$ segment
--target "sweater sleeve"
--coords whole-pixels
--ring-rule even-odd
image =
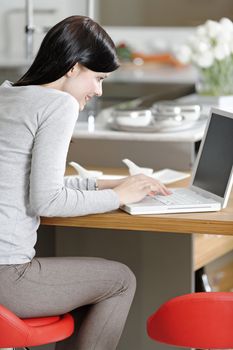
[[[112,190],[92,191],[84,190],[78,186],[71,185],[67,186],[64,177],[67,153],[69,145],[77,118],[78,112],[78,105],[71,95],[63,95],[49,105],[40,118],[39,126],[35,136],[31,163],[30,186],[30,208],[35,215],[48,216],[79,216],[94,213],[100,213],[110,211],[119,207],[119,199],[116,193]]]
[[[86,190],[95,190],[95,187],[96,179],[92,178],[81,178],[75,175],[71,175],[73,176],[65,176],[64,180],[65,184],[66,187],[75,189]]]

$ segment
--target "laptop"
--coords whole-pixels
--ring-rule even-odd
[[[142,201],[135,203],[122,206],[121,209],[133,215],[144,214],[158,214],[173,213],[218,211],[226,207],[232,187],[233,179],[233,113],[227,112],[216,108],[212,108],[206,126],[204,134],[192,172],[189,186],[186,188],[177,188],[171,189],[172,194],[167,196],[158,195],[152,196],[146,196]]]

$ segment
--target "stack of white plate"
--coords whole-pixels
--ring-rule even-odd
[[[159,103],[154,104],[151,109],[113,109],[110,117],[108,121],[108,126],[113,129],[116,130],[134,132],[170,132],[177,131],[189,128],[199,119],[200,115],[200,106],[198,105],[178,104],[171,101],[164,101]]]

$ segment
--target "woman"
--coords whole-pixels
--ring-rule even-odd
[[[13,84],[6,82],[0,87],[0,302],[21,317],[30,317],[60,314],[73,310],[74,314],[83,316],[79,321],[78,330],[69,340],[59,343],[59,348],[85,350],[96,349],[115,349],[120,338],[135,291],[135,277],[128,267],[120,263],[96,258],[35,258],[36,232],[40,222],[39,216],[74,216],[105,212],[118,208],[122,204],[138,201],[151,192],[160,192],[166,195],[168,191],[163,185],[151,178],[140,175],[114,181],[87,179],[83,180],[76,177],[64,177],[67,153],[72,134],[79,112],[93,96],[102,96],[102,81],[119,66],[113,42],[102,28],[88,17],[72,16],[55,25],[47,34],[32,65],[23,77]]]

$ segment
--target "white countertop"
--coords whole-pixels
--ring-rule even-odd
[[[133,132],[117,131],[109,129],[103,122],[98,122],[98,117],[95,126],[95,131],[88,131],[88,122],[77,122],[73,135],[73,138],[84,139],[90,139],[113,140],[117,140],[140,141],[150,141],[173,142],[195,142],[201,140],[203,136],[206,122],[206,119],[201,119],[193,124],[193,126],[188,129],[180,131],[170,132],[156,132],[158,133],[152,132],[145,133],[139,132]]]
[[[120,131],[112,130],[107,123],[112,112],[113,107],[106,108],[99,113],[95,120],[94,131],[92,123],[90,126],[87,122],[77,122],[73,135],[74,138],[85,139],[117,140],[140,141],[172,142],[194,142],[199,141],[202,139],[210,108],[208,99],[205,105],[205,99],[204,99],[195,94],[192,94],[178,99],[178,101],[198,103],[201,103],[202,107],[202,114],[198,120],[189,125],[187,129],[172,131],[174,132],[134,132]],[[139,100],[133,100],[136,102]]]
[[[195,68],[191,66],[178,67],[168,66],[170,65],[157,64],[145,64],[141,66],[137,66],[133,64],[123,64],[117,71],[113,72],[110,76],[106,81],[113,82],[135,82],[158,83],[181,83],[194,84],[197,80],[198,76]]]

